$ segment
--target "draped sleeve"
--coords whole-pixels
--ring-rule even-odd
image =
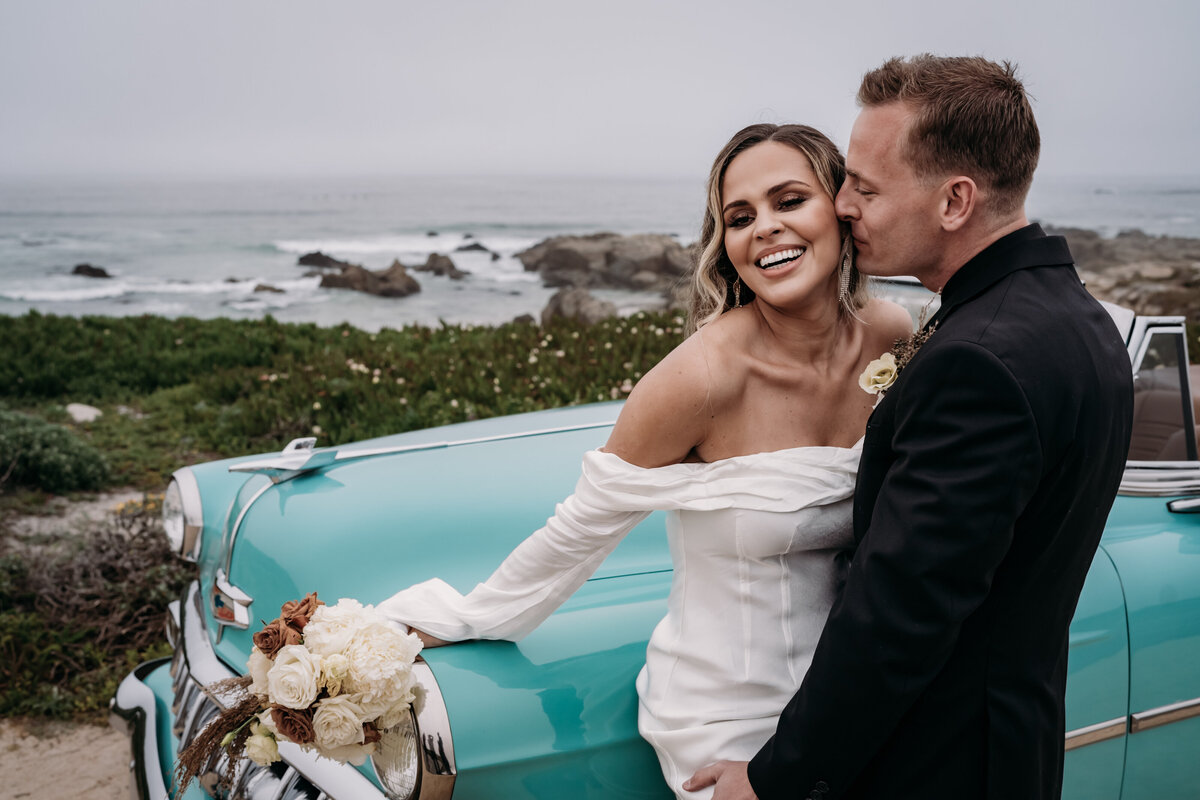
[[[713,510],[739,507],[773,511],[791,511],[802,505],[843,500],[852,491],[858,451],[833,447],[808,447],[780,453],[805,452],[786,474],[775,468],[757,470],[758,454],[730,458],[710,463],[682,463],[653,468],[637,467],[608,452],[592,451],[584,455],[581,474],[573,494],[557,505],[553,517],[515,548],[486,581],[464,595],[440,579],[431,579],[401,591],[376,606],[387,617],[451,642],[472,639],[521,639],[538,626],[593,574],[629,531],[655,510]]]

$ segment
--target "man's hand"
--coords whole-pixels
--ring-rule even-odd
[[[682,785],[686,791],[695,791],[710,786],[716,786],[711,800],[757,800],[757,796],[749,782],[747,774],[747,762],[720,761],[700,769]]]

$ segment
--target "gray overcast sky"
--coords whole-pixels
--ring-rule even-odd
[[[1016,61],[1034,100],[1043,136],[1042,172],[1055,175],[1200,174],[1200,4],[1193,0],[1061,2],[1057,0],[856,0],[852,2],[551,0],[410,2],[399,0],[0,0],[0,174],[173,174],[504,173],[701,175],[732,131],[754,121],[802,121],[824,129],[844,147],[856,111],[853,98],[861,74],[889,56],[914,53],[975,54]]]

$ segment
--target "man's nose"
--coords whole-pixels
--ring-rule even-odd
[[[849,189],[848,185],[843,184],[835,198],[835,213],[840,220],[847,221],[851,221],[858,218],[858,209],[853,191]]]

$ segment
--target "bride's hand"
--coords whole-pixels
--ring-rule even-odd
[[[758,800],[748,780],[747,771],[747,762],[719,761],[700,769],[682,785],[687,792],[694,792],[709,786],[715,786],[712,800]]]
[[[410,628],[410,632],[416,634],[421,640],[425,648],[430,648],[453,644],[453,642],[442,640],[430,634],[415,628]]]

